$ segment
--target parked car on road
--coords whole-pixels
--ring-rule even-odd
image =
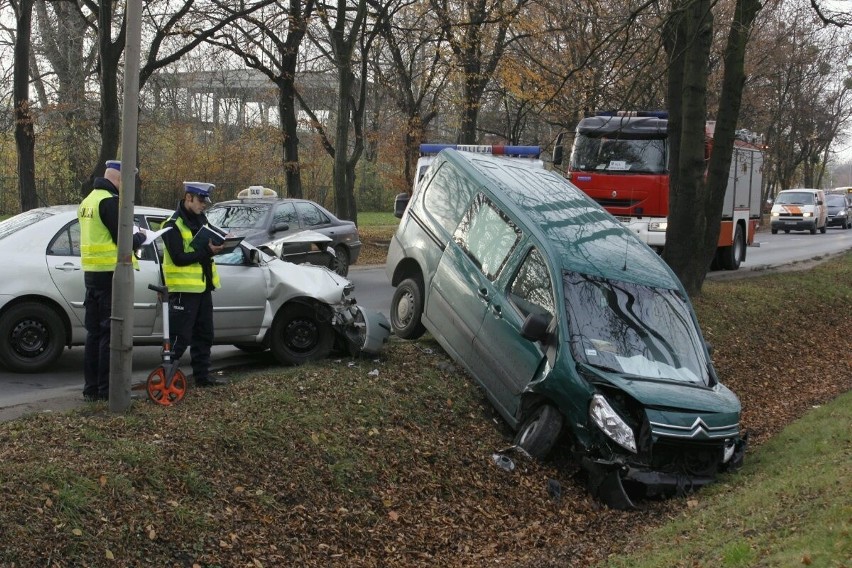
[[[838,226],[844,229],[848,229],[852,228],[852,194],[848,193],[838,193],[830,192],[826,194],[827,216],[827,226]]]
[[[295,265],[267,255],[251,245],[241,244],[234,251],[214,257],[222,284],[213,294],[215,344],[232,344],[249,352],[270,349],[278,361],[284,364],[297,364],[326,357],[334,347],[376,353],[389,335],[389,325],[379,312],[362,309],[351,296],[353,286],[349,281],[325,268],[307,265]],[[77,206],[65,205],[31,210],[0,222],[0,263],[10,274],[0,280],[0,365],[13,372],[39,372],[54,364],[66,346],[83,345],[85,340],[84,315],[85,288],[80,259],[80,229],[76,214]],[[142,247],[139,256],[139,270],[134,273],[133,340],[135,345],[159,345],[162,341],[162,309],[156,293],[148,289],[148,284],[161,284],[162,240]],[[172,212],[164,208],[135,207],[134,223],[143,228],[157,229]]]
[[[589,489],[612,507],[632,508],[637,498],[683,492],[710,483],[718,472],[737,469],[742,463],[747,438],[740,431],[740,401],[716,375],[687,293],[662,259],[627,228],[576,187],[551,171],[484,155],[445,150],[434,161],[409,202],[388,250],[386,272],[395,290],[390,310],[392,329],[402,338],[415,339],[427,331],[483,388],[490,401],[516,433],[515,443],[536,458],[545,458],[564,434],[577,462],[587,474]]]
[[[237,199],[214,203],[205,213],[211,223],[238,236],[245,236],[245,241],[258,247],[277,240],[282,245],[279,249],[285,261],[292,254],[298,262],[304,261],[331,267],[339,274],[346,277],[350,265],[356,263],[361,249],[361,243],[356,225],[351,221],[339,219],[323,207],[309,200],[281,198],[272,190],[258,186],[252,186],[239,192]],[[280,239],[304,230],[310,230],[330,238],[330,244],[322,246],[318,243],[291,243]],[[333,257],[325,253],[327,245],[332,248]]]

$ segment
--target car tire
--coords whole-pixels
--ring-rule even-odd
[[[338,245],[335,249],[335,255],[334,270],[338,275],[346,277],[348,275],[350,264],[350,257],[348,249],[342,245]]]
[[[773,229],[775,228],[771,229],[771,234],[776,234],[778,233],[778,229]]]
[[[0,361],[10,371],[22,373],[32,373],[41,372],[58,360],[66,343],[66,331],[60,316],[54,309],[40,302],[25,302],[10,307],[0,319]]]
[[[322,309],[304,304],[290,304],[282,307],[275,319],[271,328],[272,337],[270,344],[270,348],[276,360],[285,365],[300,365],[312,361],[323,359],[329,355],[334,343],[334,331]]]
[[[563,416],[555,407],[549,404],[541,404],[526,418],[515,436],[514,443],[523,449],[532,457],[539,460],[543,459],[548,455],[558,439],[563,425]]]
[[[741,226],[738,225],[735,231],[734,239],[732,245],[724,247],[720,250],[719,263],[724,270],[737,270],[740,266],[745,250],[745,240]]]
[[[820,233],[822,234],[826,234],[827,230],[827,223],[825,223],[820,229]]]
[[[393,295],[390,311],[392,329],[398,337],[412,340],[421,337],[426,331],[422,321],[423,307],[423,285],[419,278],[409,278],[402,281],[396,288]]]
[[[810,234],[814,235],[815,234],[817,233],[817,227],[815,223],[814,226],[809,229]]]
[[[790,230],[789,229],[785,229],[784,232],[785,234],[789,234],[790,232]]]

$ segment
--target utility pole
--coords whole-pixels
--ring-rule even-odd
[[[118,259],[114,274],[113,287],[110,344],[109,408],[111,412],[124,412],[130,405],[130,383],[132,368],[133,313],[134,293],[134,273],[132,261],[133,215],[135,192],[135,172],[137,141],[138,101],[140,57],[142,0],[128,0],[126,4],[126,31],[121,153],[121,188],[119,196]]]

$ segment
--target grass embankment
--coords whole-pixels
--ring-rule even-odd
[[[728,568],[758,566],[790,567],[795,566],[848,567],[852,561],[852,492],[849,487],[852,477],[852,393],[847,393],[837,399],[808,413],[751,454],[740,474],[702,492],[700,498],[690,499],[686,510],[661,527],[634,538],[635,551],[631,554],[611,559],[607,566],[631,568],[688,567]]]
[[[180,405],[168,409],[138,402],[124,415],[112,415],[103,402],[66,415],[37,415],[0,425],[0,566],[516,566],[543,567],[588,566],[608,560],[631,566],[632,560],[617,561],[614,555],[633,548],[640,558],[685,549],[679,556],[660,556],[655,566],[787,566],[807,561],[824,566],[849,566],[850,444],[848,397],[809,416],[807,422],[769,444],[783,427],[852,388],[852,360],[848,357],[852,306],[852,254],[807,271],[708,285],[696,306],[721,376],[743,400],[745,425],[753,434],[745,471],[689,498],[646,503],[640,512],[610,511],[591,498],[576,477],[576,467],[562,459],[535,465],[515,456],[517,469],[509,474],[492,465],[491,455],[510,444],[511,436],[480,392],[428,337],[416,342],[392,341],[380,358],[365,360],[335,359],[302,368],[277,368],[267,356],[257,368],[232,372],[230,386],[190,392]],[[652,540],[646,530],[669,522],[679,523]],[[561,486],[559,498],[548,494],[549,479]]]

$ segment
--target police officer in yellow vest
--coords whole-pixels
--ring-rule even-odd
[[[223,245],[215,245],[209,240],[206,247],[195,250],[190,243],[197,232],[205,226],[221,234],[223,232],[209,224],[204,212],[210,201],[210,193],[215,185],[201,182],[184,182],[184,196],[176,211],[162,226],[175,228],[163,234],[165,249],[163,264],[164,279],[169,290],[169,322],[171,333],[171,344],[175,358],[179,358],[189,346],[194,379],[197,386],[216,386],[224,383],[209,375],[211,347],[214,337],[212,291],[220,286],[220,280],[212,257],[222,251]]]
[[[77,209],[81,233],[81,256],[86,292],[84,303],[85,311],[85,327],[87,331],[84,354],[84,398],[89,401],[108,400],[109,386],[110,331],[113,275],[117,264],[118,245],[119,189],[121,185],[121,161],[106,161],[104,177],[95,178],[92,190]],[[143,230],[133,235],[133,250],[139,249],[146,237]],[[137,268],[137,261],[134,255],[133,262]]]

